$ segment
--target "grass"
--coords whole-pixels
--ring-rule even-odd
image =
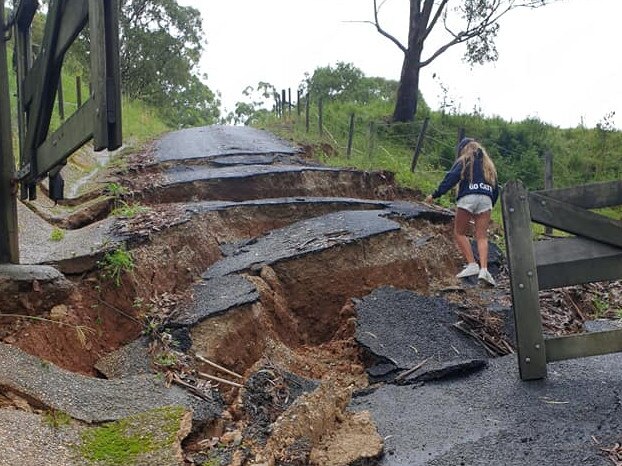
[[[111,280],[117,287],[120,287],[122,276],[127,273],[130,273],[134,268],[134,261],[131,253],[123,246],[105,254],[103,259],[97,263],[102,271],[103,278]]]
[[[49,426],[53,428],[57,428],[71,424],[71,417],[66,413],[62,411],[51,410],[44,413],[43,418],[44,422]]]
[[[120,201],[119,205],[112,210],[111,215],[127,219],[132,218],[141,213],[149,211],[149,208],[143,206],[139,203],[129,204],[123,201]]]

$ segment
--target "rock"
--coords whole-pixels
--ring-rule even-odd
[[[50,319],[55,321],[60,322],[64,321],[67,317],[69,313],[69,310],[67,306],[63,304],[58,304],[60,305],[55,306],[51,309],[49,317]]]
[[[3,312],[32,315],[41,315],[65,301],[74,289],[74,285],[58,270],[50,266],[17,265],[11,264],[0,264],[0,308]]]

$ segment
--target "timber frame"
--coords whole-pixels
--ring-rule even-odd
[[[622,205],[622,181],[617,181],[579,186],[570,188],[530,192],[518,181],[511,181],[503,188],[502,205],[516,332],[520,377],[524,380],[542,379],[547,375],[547,362],[598,355],[622,351],[622,329],[558,337],[544,338],[538,296],[540,290],[593,282],[622,279],[622,221],[614,220],[587,210],[611,206]],[[576,236],[532,242],[531,221],[576,235]]]
[[[119,60],[119,0],[50,0],[40,53],[34,58],[30,36],[31,26],[39,5],[38,0],[20,0],[6,23],[4,16],[4,1],[0,7],[0,30],[2,34],[0,61],[0,84],[8,80],[6,42],[12,33],[15,46],[14,61],[17,77],[17,113],[19,140],[19,169],[16,173],[11,143],[11,132],[8,93],[5,97],[4,84],[0,97],[3,107],[0,111],[1,136],[0,157],[2,176],[0,180],[0,208],[9,214],[0,216],[0,262],[19,262],[17,246],[17,231],[15,218],[16,202],[15,193],[17,184],[21,183],[21,199],[36,199],[36,183],[46,175],[50,177],[49,189],[52,200],[63,199],[63,182],[60,172],[68,157],[87,142],[93,140],[94,150],[114,150],[121,146],[121,102]],[[90,40],[90,58],[91,94],[88,100],[53,133],[49,134],[50,124],[65,54],[73,42],[87,27]]]

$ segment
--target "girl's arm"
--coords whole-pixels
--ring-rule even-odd
[[[446,193],[460,181],[462,169],[462,163],[457,161],[449,171],[448,171],[436,190],[430,195],[435,199],[440,197]]]

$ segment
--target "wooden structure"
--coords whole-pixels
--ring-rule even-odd
[[[520,375],[523,381],[544,378],[547,372],[547,362],[590,356],[622,351],[622,329],[616,330],[558,337],[544,338],[538,296],[540,290],[600,281],[622,279],[622,222],[605,217],[589,210],[622,204],[622,181],[617,181],[587,185],[570,188],[528,192],[520,182],[513,181],[506,184],[502,194],[503,215],[515,321]],[[532,242],[531,221],[553,228],[571,233],[576,236]]]
[[[96,151],[106,149],[113,150],[121,146],[121,104],[119,58],[118,0],[51,0],[48,5],[45,28],[39,54],[33,57],[30,35],[32,23],[39,6],[38,0],[19,0],[7,22],[4,17],[4,1],[0,7],[0,29],[3,33],[0,57],[1,112],[0,121],[1,146],[0,158],[2,173],[0,192],[0,209],[3,213],[0,223],[0,262],[18,262],[17,231],[15,220],[16,201],[15,194],[17,183],[21,183],[21,198],[36,198],[36,182],[48,175],[50,196],[54,201],[63,197],[63,181],[59,172],[68,157],[91,139]],[[53,134],[49,134],[50,124],[61,77],[61,69],[66,52],[82,31],[88,31],[90,46],[90,58],[91,96]],[[11,34],[15,44],[14,62],[17,74],[17,114],[19,138],[19,169],[16,174],[11,142],[10,109],[6,83],[8,79],[6,43]]]

